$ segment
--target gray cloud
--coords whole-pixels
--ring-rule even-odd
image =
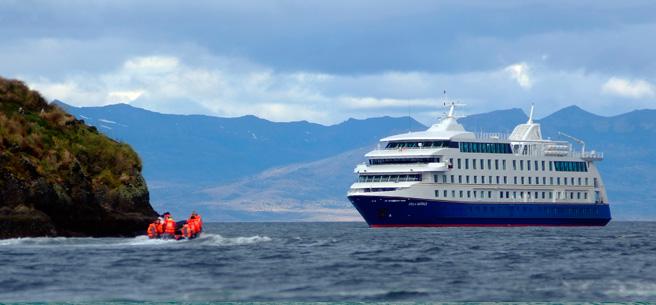
[[[256,114],[274,120],[308,120],[331,124],[350,117],[382,115],[406,115],[409,111],[428,124],[441,112],[437,107],[443,89],[472,106],[464,111],[476,112],[509,107],[525,107],[534,101],[544,114],[575,103],[600,114],[612,114],[637,108],[655,107],[653,87],[656,82],[656,42],[651,38],[656,31],[656,2],[650,1],[612,2],[505,1],[501,2],[419,1],[337,1],[312,3],[305,1],[244,1],[232,2],[196,1],[182,5],[172,1],[4,1],[0,5],[0,70],[4,76],[23,78],[50,97],[64,99],[78,105],[99,105],[123,101],[158,111],[226,115]],[[131,69],[146,60],[158,64]],[[166,68],[167,59],[176,63]]]

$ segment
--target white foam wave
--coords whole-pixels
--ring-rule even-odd
[[[235,245],[245,245],[258,243],[263,242],[268,242],[272,240],[270,237],[257,235],[248,237],[224,237],[219,234],[202,234],[196,241],[203,243],[201,244],[208,245],[226,246]]]
[[[612,288],[605,293],[610,296],[628,297],[637,298],[647,298],[656,296],[656,283],[644,282],[615,282]]]
[[[192,240],[174,240],[150,239],[146,236],[139,236],[132,238],[77,238],[55,237],[18,238],[0,240],[0,247],[50,247],[54,246],[75,247],[114,247],[137,246],[170,246],[174,247],[178,246],[187,245],[191,243],[206,246],[224,246],[245,245],[271,241],[271,237],[257,235],[248,237],[225,237],[219,234],[204,233],[199,238]]]

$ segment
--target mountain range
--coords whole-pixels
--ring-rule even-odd
[[[280,123],[249,116],[226,118],[198,115],[184,115],[162,114],[122,104],[99,107],[75,107],[56,101],[64,109],[110,136],[133,146],[143,159],[145,177],[148,183],[154,208],[185,214],[195,208],[211,220],[242,221],[362,220],[345,198],[345,192],[354,180],[353,167],[364,160],[363,154],[374,148],[379,138],[404,132],[425,129],[423,125],[409,117],[383,117],[360,120],[350,119],[338,124],[327,126],[304,121]],[[572,105],[539,120],[545,138],[569,140],[558,135],[559,131],[584,139],[588,150],[604,151],[606,159],[599,164],[612,204],[615,219],[656,219],[656,165],[652,158],[656,153],[656,110],[638,110],[610,117],[599,116]],[[511,132],[514,126],[527,120],[526,113],[516,108],[466,116],[458,120],[470,131],[490,131]]]

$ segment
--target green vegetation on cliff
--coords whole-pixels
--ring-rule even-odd
[[[129,235],[143,228],[155,214],[149,203],[148,191],[141,173],[142,165],[138,156],[129,145],[117,142],[101,134],[93,127],[88,126],[56,106],[48,104],[38,92],[31,90],[20,81],[0,78],[0,237],[54,235],[110,236],[115,235]]]

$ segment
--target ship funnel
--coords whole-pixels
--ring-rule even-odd
[[[534,111],[534,106],[532,104],[527,123],[517,125],[514,129],[509,138],[512,141],[541,140],[542,138],[540,124],[534,123],[533,119]]]

